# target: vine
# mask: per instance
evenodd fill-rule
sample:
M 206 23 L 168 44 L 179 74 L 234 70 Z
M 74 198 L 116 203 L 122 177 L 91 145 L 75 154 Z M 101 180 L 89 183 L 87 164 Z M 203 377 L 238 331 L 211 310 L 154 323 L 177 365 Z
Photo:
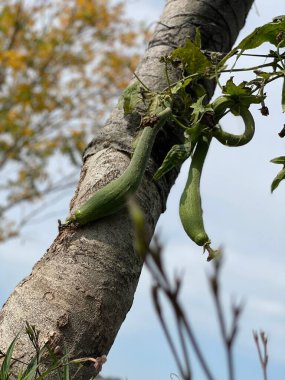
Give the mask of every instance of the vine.
M 142 118 L 141 129 L 154 128 L 157 132 L 161 126 L 169 124 L 183 131 L 184 141 L 171 147 L 162 164 L 154 175 L 154 179 L 158 180 L 173 168 L 180 165 L 188 158 L 192 156 L 188 179 L 180 201 L 180 215 L 183 226 L 189 237 L 208 252 L 208 261 L 220 254 L 220 250 L 214 250 L 210 247 L 211 242 L 204 228 L 200 191 L 200 180 L 203 166 L 212 138 L 216 138 L 221 143 L 230 147 L 237 147 L 249 143 L 254 135 L 255 127 L 250 108 L 253 104 L 261 104 L 260 113 L 266 117 L 269 113 L 265 102 L 266 96 L 265 89 L 268 84 L 276 80 L 283 79 L 281 102 L 282 111 L 285 112 L 285 16 L 277 16 L 271 22 L 257 28 L 227 54 L 201 50 L 201 35 L 197 28 L 194 41 L 187 39 L 184 45 L 173 50 L 170 55 L 161 57 L 160 61 L 165 67 L 167 86 L 162 92 L 151 91 L 138 76 L 119 98 L 119 108 L 123 109 L 125 115 L 135 112 L 148 115 Z M 113 211 L 109 191 L 110 185 L 99 190 L 100 198 L 95 194 L 67 219 L 67 223 L 84 224 L 115 212 L 126 204 L 127 196 L 120 197 L 119 205 Z M 136 192 L 145 169 L 149 155 L 145 155 L 144 162 L 137 160 L 138 155 L 136 147 L 128 170 L 127 181 L 115 180 L 112 189 L 117 193 L 130 195 Z M 224 131 L 218 122 L 228 113 L 242 117 L 245 127 L 244 134 L 237 135 Z M 232 76 L 223 86 L 220 81 L 221 74 L 231 72 L 250 72 L 254 75 L 253 79 L 236 84 Z M 212 102 L 207 102 L 207 92 L 203 84 L 208 80 L 215 80 L 223 93 Z M 252 56 L 266 59 L 266 63 L 262 63 L 253 67 L 235 68 L 241 56 Z M 271 188 L 273 192 L 285 177 L 285 156 L 275 158 L 271 162 L 284 165 L 272 184 Z M 264 43 L 270 43 L 274 48 L 269 50 L 268 54 L 252 54 L 247 51 L 257 48 Z M 181 72 L 181 79 L 171 84 L 170 75 L 172 68 Z M 140 171 L 138 182 L 129 191 L 122 187 L 129 186 L 134 173 Z M 137 146 L 146 148 L 142 133 Z M 228 62 L 232 57 L 236 58 L 233 66 L 228 68 Z M 279 135 L 285 137 L 285 124 Z M 160 116 L 167 108 L 166 114 L 161 122 Z M 107 197 L 109 202 L 102 202 Z
M 180 215 L 183 226 L 187 234 L 196 244 L 201 245 L 208 251 L 208 261 L 220 254 L 220 250 L 213 250 L 210 246 L 211 241 L 204 229 L 200 192 L 200 180 L 204 163 L 212 137 L 216 138 L 219 142 L 230 147 L 237 147 L 249 143 L 254 135 L 255 129 L 254 120 L 249 109 L 254 104 L 261 104 L 260 110 L 262 115 L 267 116 L 269 111 L 265 103 L 266 96 L 265 87 L 270 83 L 276 80 L 283 79 L 281 102 L 282 111 L 285 112 L 285 51 L 285 16 L 278 16 L 271 22 L 256 29 L 226 55 L 217 52 L 201 51 L 201 34 L 197 29 L 195 40 L 187 39 L 184 46 L 174 49 L 170 55 L 161 57 L 161 61 L 165 66 L 165 70 L 168 86 L 162 92 L 158 93 L 151 91 L 138 79 L 121 97 L 119 105 L 124 108 L 125 114 L 133 112 L 140 102 L 148 102 L 148 115 L 156 114 L 156 109 L 167 99 L 172 98 L 172 113 L 168 121 L 184 131 L 184 141 L 180 144 L 176 144 L 172 146 L 153 178 L 157 180 L 175 167 L 180 165 L 188 158 L 192 156 L 187 182 L 180 201 Z M 236 116 L 241 116 L 246 127 L 243 134 L 237 135 L 224 131 L 219 124 L 220 120 L 229 112 Z M 254 75 L 253 79 L 236 84 L 232 76 L 223 86 L 220 81 L 220 76 L 224 73 L 246 72 L 250 71 Z M 223 94 L 212 102 L 208 103 L 206 90 L 202 85 L 205 81 L 215 79 Z M 235 68 L 240 56 L 252 56 L 262 58 L 270 61 L 251 67 Z M 271 162 L 283 165 L 283 169 L 278 173 L 271 186 L 273 192 L 285 177 L 285 155 L 271 160 Z M 247 52 L 267 42 L 275 47 L 266 54 L 251 54 Z M 169 71 L 171 67 L 180 68 L 182 75 L 180 80 L 174 83 L 169 82 Z M 237 57 L 232 68 L 227 68 L 228 60 L 233 57 Z M 285 124 L 283 129 L 279 134 L 281 138 L 285 136 Z

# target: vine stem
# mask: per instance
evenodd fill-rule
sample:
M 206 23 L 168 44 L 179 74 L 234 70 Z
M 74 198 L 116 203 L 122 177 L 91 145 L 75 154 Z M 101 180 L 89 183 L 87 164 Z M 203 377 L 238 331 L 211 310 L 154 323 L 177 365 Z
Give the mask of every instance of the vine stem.
M 276 57 L 272 54 L 267 54 L 269 55 L 263 54 L 252 54 L 246 53 L 242 53 L 239 55 L 244 56 L 256 57 L 265 58 L 274 58 Z M 282 53 L 280 56 L 282 57 Z
M 265 64 L 264 64 L 256 66 L 245 68 L 233 69 L 221 70 L 220 73 L 233 72 L 239 72 L 248 71 L 257 70 L 261 68 L 268 67 L 272 67 L 272 63 L 267 63 Z
M 133 73 L 135 77 L 142 85 L 147 91 L 151 93 L 153 91 L 149 90 L 151 89 L 147 87 L 138 76 L 135 72 Z

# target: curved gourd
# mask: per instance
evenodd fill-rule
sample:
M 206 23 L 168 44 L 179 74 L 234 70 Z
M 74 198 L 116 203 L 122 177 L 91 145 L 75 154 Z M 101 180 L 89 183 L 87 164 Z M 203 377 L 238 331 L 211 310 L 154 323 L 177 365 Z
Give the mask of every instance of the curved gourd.
M 240 115 L 244 122 L 245 126 L 245 130 L 243 134 L 237 135 L 225 131 L 220 127 L 213 131 L 213 135 L 218 141 L 224 145 L 231 147 L 236 147 L 244 145 L 251 141 L 254 135 L 255 131 L 255 125 L 253 117 L 247 107 L 241 106 L 240 109 Z
M 66 224 L 74 223 L 80 225 L 82 225 L 97 220 L 101 218 L 115 213 L 124 207 L 129 197 L 136 192 L 140 184 L 146 168 L 151 152 L 156 136 L 161 127 L 164 125 L 167 119 L 171 114 L 171 109 L 168 107 L 157 115 L 158 122 L 151 126 L 145 126 L 137 143 L 129 165 L 123 174 L 118 178 L 112 181 L 97 191 L 67 219 Z

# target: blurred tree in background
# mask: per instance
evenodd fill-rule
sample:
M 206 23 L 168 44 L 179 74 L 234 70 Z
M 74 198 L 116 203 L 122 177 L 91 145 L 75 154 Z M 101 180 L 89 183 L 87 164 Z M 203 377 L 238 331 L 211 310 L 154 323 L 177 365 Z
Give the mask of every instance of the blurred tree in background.
M 114 2 L 107 0 L 2 0 L 0 7 L 0 165 L 1 172 L 0 191 L 0 242 L 17 235 L 30 218 L 22 205 L 42 199 L 44 195 L 65 190 L 72 185 L 75 179 L 70 172 L 66 174 L 66 167 L 70 171 L 73 165 L 77 166 L 81 164 L 81 154 L 86 144 L 92 137 L 92 131 L 102 126 L 114 100 L 126 86 L 137 64 L 140 50 L 147 36 L 147 31 L 143 26 L 132 23 L 124 14 L 124 2 Z M 64 175 L 55 175 L 64 166 Z M 20 216 L 14 217 L 17 208 Z M 67 161 L 64 155 L 72 165 L 66 165 Z

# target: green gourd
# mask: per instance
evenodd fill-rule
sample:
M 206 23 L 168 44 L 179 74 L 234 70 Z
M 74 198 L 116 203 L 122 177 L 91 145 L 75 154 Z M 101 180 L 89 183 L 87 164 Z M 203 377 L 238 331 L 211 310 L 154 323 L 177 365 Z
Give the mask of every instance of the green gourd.
M 122 175 L 97 191 L 85 202 L 69 216 L 64 225 L 72 223 L 79 225 L 83 225 L 115 213 L 124 207 L 129 197 L 136 192 L 140 184 L 146 168 L 151 152 L 157 133 L 171 115 L 171 109 L 168 107 L 154 117 L 158 120 L 152 126 L 146 125 L 144 128 L 139 138 L 137 143 L 129 165 Z
M 218 141 L 224 145 L 231 147 L 236 147 L 244 145 L 251 141 L 254 135 L 255 131 L 255 125 L 254 120 L 249 110 L 244 106 L 240 106 L 240 115 L 244 122 L 245 126 L 245 130 L 243 134 L 237 135 L 225 131 L 220 127 L 213 131 L 213 135 Z
M 206 158 L 211 140 L 211 137 L 205 135 L 200 137 L 200 139 L 197 144 L 193 155 L 186 184 L 180 200 L 179 212 L 181 221 L 184 229 L 188 236 L 199 246 L 205 246 L 210 244 L 210 240 L 205 230 L 203 220 L 203 212 L 201 202 L 200 187 L 200 183 L 203 166 Z
M 200 135 L 192 159 L 186 184 L 180 200 L 179 212 L 181 221 L 184 229 L 187 234 L 197 245 L 202 246 L 208 251 L 209 255 L 207 260 L 209 261 L 220 254 L 220 250 L 213 250 L 210 246 L 211 242 L 205 230 L 203 219 L 203 214 L 200 190 L 200 184 L 203 167 L 208 151 L 211 140 L 213 136 L 221 143 L 228 146 L 240 146 L 249 142 L 254 135 L 255 129 L 253 117 L 247 107 L 239 105 L 240 116 L 244 119 L 245 129 L 244 133 L 240 135 L 236 135 L 226 132 L 221 129 L 208 130 L 208 132 Z M 213 105 L 213 109 L 215 113 L 215 118 L 217 122 L 224 116 L 226 109 L 231 109 L 234 105 L 233 100 L 229 97 L 225 96 L 221 96 L 214 101 Z

